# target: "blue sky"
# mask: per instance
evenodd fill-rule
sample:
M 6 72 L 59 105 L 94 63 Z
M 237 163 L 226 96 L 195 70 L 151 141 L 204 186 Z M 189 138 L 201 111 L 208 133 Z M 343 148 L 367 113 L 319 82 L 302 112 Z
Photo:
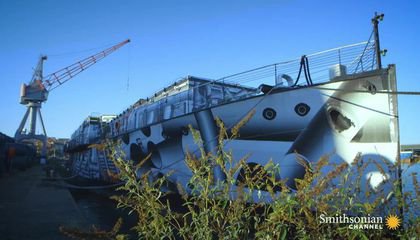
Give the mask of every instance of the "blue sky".
M 420 21 L 417 16 L 420 6 L 419 1 L 293 1 L 289 0 L 269 1 L 191 1 L 84 1 L 80 0 L 44 1 L 0 1 L 0 74 L 1 78 L 0 111 L 0 131 L 13 136 L 27 108 L 18 103 L 20 84 L 29 81 L 40 54 L 46 54 L 50 57 L 45 63 L 44 73 L 51 73 L 129 37 L 132 42 L 49 94 L 49 100 L 43 106 L 42 111 L 48 135 L 58 137 L 69 137 L 87 115 L 94 113 L 119 113 L 140 98 L 149 96 L 167 84 L 187 75 L 216 78 L 260 66 L 339 46 L 367 40 L 371 31 L 370 19 L 375 11 L 385 13 L 385 20 L 380 24 L 381 47 L 389 50 L 383 64 L 396 63 L 398 86 L 400 91 L 420 91 L 420 74 L 418 70 L 420 51 Z M 420 105 L 419 96 L 399 96 L 400 130 L 402 143 L 420 143 L 418 116 Z

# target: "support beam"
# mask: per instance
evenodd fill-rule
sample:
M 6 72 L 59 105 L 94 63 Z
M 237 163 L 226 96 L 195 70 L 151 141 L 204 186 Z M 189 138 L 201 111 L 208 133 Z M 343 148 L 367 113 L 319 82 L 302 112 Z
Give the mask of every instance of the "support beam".
M 18 129 L 15 134 L 15 140 L 21 143 L 27 140 L 38 140 L 42 142 L 41 157 L 41 164 L 45 164 L 46 160 L 47 150 L 47 136 L 42 116 L 40 109 L 41 109 L 41 103 L 35 102 L 31 102 L 26 105 L 28 109 L 27 110 L 20 124 Z M 39 117 L 42 129 L 42 134 L 36 134 L 37 121 Z M 28 125 L 29 129 L 23 130 L 26 125 Z
M 38 110 L 38 107 L 33 105 L 30 105 L 29 108 L 30 111 L 29 116 L 30 114 L 29 118 L 30 122 L 29 123 L 29 135 L 35 135 L 36 133 L 36 126 Z
M 197 122 L 203 143 L 206 154 L 211 153 L 212 158 L 211 159 L 213 167 L 213 171 L 214 177 L 216 181 L 221 181 L 226 180 L 221 168 L 216 164 L 214 159 L 217 155 L 218 147 L 218 132 L 217 128 L 211 109 L 206 109 L 201 111 L 193 113 Z
M 17 140 L 18 136 L 18 135 L 22 134 L 23 129 L 27 121 L 27 119 L 29 115 L 30 109 L 28 108 L 20 124 L 18 129 L 15 134 L 15 137 Z
M 41 111 L 40 107 L 38 110 L 40 121 L 42 127 L 43 133 L 46 137 L 47 136 L 44 123 L 43 120 L 41 112 Z

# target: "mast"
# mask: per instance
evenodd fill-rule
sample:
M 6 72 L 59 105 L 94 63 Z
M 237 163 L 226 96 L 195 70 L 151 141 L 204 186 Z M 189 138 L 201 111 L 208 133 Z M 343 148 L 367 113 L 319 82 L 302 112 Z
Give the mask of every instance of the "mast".
M 373 26 L 375 46 L 376 57 L 376 61 L 377 69 L 381 69 L 382 68 L 381 55 L 380 44 L 379 35 L 379 31 L 378 27 L 379 21 L 382 21 L 384 16 L 384 14 L 379 14 L 378 16 L 377 12 L 375 12 L 375 16 L 372 18 L 372 22 Z

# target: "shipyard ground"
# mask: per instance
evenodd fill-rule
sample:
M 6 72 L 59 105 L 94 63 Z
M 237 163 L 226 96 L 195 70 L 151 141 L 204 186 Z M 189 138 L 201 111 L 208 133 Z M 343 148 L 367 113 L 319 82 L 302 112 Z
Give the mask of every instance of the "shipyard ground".
M 35 166 L 23 171 L 15 170 L 11 173 L 0 177 L 0 240 L 7 240 L 58 239 L 70 239 L 59 231 L 59 226 L 74 227 L 87 231 L 93 224 L 100 229 L 109 230 L 119 217 L 124 216 L 124 223 L 120 233 L 129 234 L 135 239 L 129 230 L 135 223 L 136 219 L 132 219 L 133 215 L 127 216 L 127 212 L 115 209 L 115 202 L 109 199 L 107 195 L 84 190 L 71 190 L 58 186 L 63 182 L 59 181 L 53 181 L 47 178 L 45 170 L 40 166 Z M 414 191 L 411 173 L 420 171 L 420 166 L 418 163 L 410 166 L 406 166 L 403 170 L 403 182 L 405 186 L 404 192 Z M 175 198 L 170 201 L 179 207 L 183 204 L 175 201 L 180 199 Z M 417 208 L 413 207 L 412 211 L 419 213 Z M 177 209 L 182 212 L 182 209 Z
M 37 239 L 69 239 L 59 231 L 59 226 L 74 227 L 87 230 L 92 224 L 107 229 L 119 217 L 108 214 L 110 212 L 115 212 L 115 205 L 110 199 L 95 196 L 90 193 L 77 192 L 72 194 L 68 189 L 58 186 L 57 182 L 52 182 L 47 179 L 45 172 L 41 166 L 35 166 L 23 171 L 15 171 L 7 175 L 0 178 L 0 239 L 6 240 Z

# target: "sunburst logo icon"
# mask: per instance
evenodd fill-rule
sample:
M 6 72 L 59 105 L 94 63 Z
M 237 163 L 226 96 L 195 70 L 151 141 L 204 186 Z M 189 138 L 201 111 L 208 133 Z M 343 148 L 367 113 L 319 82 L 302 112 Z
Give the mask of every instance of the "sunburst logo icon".
M 401 221 L 398 216 L 394 215 L 390 214 L 392 215 L 389 215 L 386 219 L 386 224 L 387 228 L 393 230 L 397 229 L 400 225 Z

